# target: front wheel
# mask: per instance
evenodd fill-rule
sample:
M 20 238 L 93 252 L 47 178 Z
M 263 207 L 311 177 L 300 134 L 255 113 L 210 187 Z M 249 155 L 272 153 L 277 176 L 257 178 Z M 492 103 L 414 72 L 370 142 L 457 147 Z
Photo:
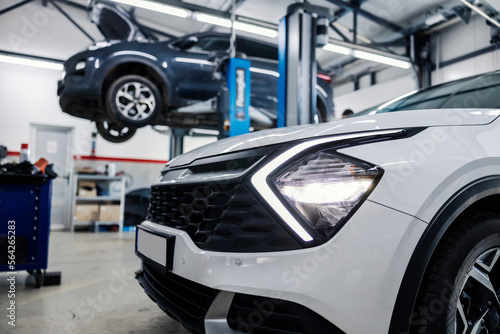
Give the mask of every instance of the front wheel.
M 464 218 L 446 235 L 438 246 L 426 272 L 412 322 L 412 333 L 463 333 L 486 334 L 500 333 L 500 220 L 500 214 L 491 212 L 482 212 L 470 215 Z
M 116 80 L 109 88 L 106 95 L 106 111 L 111 118 L 117 120 L 125 125 L 136 128 L 142 127 L 150 124 L 159 115 L 161 108 L 161 96 L 159 91 L 155 84 L 147 78 L 137 75 L 126 75 Z

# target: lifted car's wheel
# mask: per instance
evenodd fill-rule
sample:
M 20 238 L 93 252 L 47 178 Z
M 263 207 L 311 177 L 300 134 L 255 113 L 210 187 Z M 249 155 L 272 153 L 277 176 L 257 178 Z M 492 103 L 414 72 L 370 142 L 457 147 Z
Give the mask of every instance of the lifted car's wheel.
M 313 115 L 313 124 L 319 124 L 324 122 L 322 117 L 319 111 L 315 111 L 317 112 Z
M 326 122 L 325 109 L 325 108 L 319 100 L 318 99 L 317 104 L 316 111 L 313 116 L 313 124 L 319 124 L 325 122 Z
M 124 126 L 115 121 L 105 120 L 99 120 L 101 121 L 96 121 L 96 125 L 98 133 L 106 140 L 115 143 L 119 143 L 124 142 L 132 138 L 137 129 Z
M 500 284 L 500 215 L 496 213 L 476 213 L 461 220 L 445 237 L 438 247 L 431 260 L 423 282 L 422 288 L 412 321 L 412 333 L 466 333 L 483 334 L 500 333 L 500 304 L 499 300 Z
M 109 88 L 106 95 L 106 108 L 109 115 L 112 119 L 118 120 L 125 125 L 136 128 L 142 127 L 151 123 L 157 116 L 161 109 L 161 96 L 159 91 L 155 84 L 147 78 L 137 75 L 126 75 L 116 80 Z

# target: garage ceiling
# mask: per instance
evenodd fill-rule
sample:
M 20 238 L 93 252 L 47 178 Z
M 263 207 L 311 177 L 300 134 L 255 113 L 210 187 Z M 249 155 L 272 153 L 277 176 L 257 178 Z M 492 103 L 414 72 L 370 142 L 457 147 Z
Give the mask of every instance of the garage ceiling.
M 404 54 L 408 52 L 408 34 L 455 23 L 464 24 L 457 17 L 457 9 L 465 6 L 458 0 L 422 0 L 418 1 L 402 0 L 389 1 L 383 0 L 310 0 L 311 4 L 331 8 L 337 16 L 329 33 L 331 38 L 370 46 L 390 52 Z M 2 0 L 0 4 L 0 30 L 5 33 L 0 34 L 0 50 L 4 53 L 23 54 L 62 60 L 87 47 L 93 42 L 83 33 L 48 0 Z M 138 21 L 148 27 L 164 33 L 158 36 L 163 40 L 169 36 L 180 36 L 190 33 L 212 30 L 219 31 L 225 29 L 188 18 L 180 18 L 140 8 L 135 8 L 134 15 Z M 298 1 L 288 0 L 238 0 L 236 14 L 273 25 L 277 25 L 279 21 L 286 13 L 287 6 Z M 98 41 L 103 39 L 96 27 L 87 18 L 85 8 L 87 0 L 54 0 L 55 4 L 59 7 L 92 38 Z M 228 15 L 231 5 L 231 0 L 155 0 L 157 2 L 224 15 Z M 317 55 L 321 66 L 340 74 L 345 66 L 353 63 L 353 58 L 347 56 L 320 50 Z M 360 70 L 367 66 L 374 66 L 370 61 L 356 61 L 356 67 Z M 253 35 L 252 37 L 277 43 L 277 39 Z M 357 20 L 355 39 L 353 28 Z M 123 5 L 127 10 L 132 6 Z M 438 23 L 425 25 L 434 21 Z

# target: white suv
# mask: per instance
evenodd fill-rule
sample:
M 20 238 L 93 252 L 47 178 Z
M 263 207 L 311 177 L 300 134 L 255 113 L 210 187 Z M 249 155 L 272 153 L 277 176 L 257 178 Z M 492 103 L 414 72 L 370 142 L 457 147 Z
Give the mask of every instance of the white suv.
M 500 72 L 494 72 L 414 92 L 354 117 L 330 123 L 269 130 L 219 141 L 183 155 L 169 162 L 153 185 L 149 216 L 138 228 L 137 253 L 144 263 L 136 276 L 146 292 L 167 313 L 193 332 L 214 334 L 231 333 L 279 334 L 290 333 L 499 333 L 500 321 L 500 135 Z

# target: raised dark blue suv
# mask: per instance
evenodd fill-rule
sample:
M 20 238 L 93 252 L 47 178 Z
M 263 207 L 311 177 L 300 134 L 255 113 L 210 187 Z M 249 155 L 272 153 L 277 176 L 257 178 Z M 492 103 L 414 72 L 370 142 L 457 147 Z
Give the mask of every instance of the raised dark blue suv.
M 62 110 L 71 115 L 95 121 L 100 134 L 109 141 L 120 142 L 127 140 L 135 133 L 136 128 L 148 125 L 163 125 L 186 128 L 214 128 L 220 123 L 220 117 L 216 110 L 215 97 L 221 88 L 221 81 L 214 79 L 214 69 L 220 59 L 227 55 L 230 42 L 229 34 L 215 33 L 198 33 L 159 43 L 131 17 L 121 6 L 105 1 L 92 2 L 89 8 L 89 16 L 108 40 L 91 45 L 87 50 L 73 56 L 65 62 L 63 75 L 58 84 L 58 93 Z M 252 120 L 252 127 L 256 130 L 274 127 L 276 123 L 278 77 L 277 46 L 239 36 L 236 42 L 238 55 L 251 60 L 251 97 L 250 116 Z M 319 122 L 333 119 L 332 90 L 330 84 L 331 78 L 318 69 L 317 92 L 317 108 L 315 119 Z

